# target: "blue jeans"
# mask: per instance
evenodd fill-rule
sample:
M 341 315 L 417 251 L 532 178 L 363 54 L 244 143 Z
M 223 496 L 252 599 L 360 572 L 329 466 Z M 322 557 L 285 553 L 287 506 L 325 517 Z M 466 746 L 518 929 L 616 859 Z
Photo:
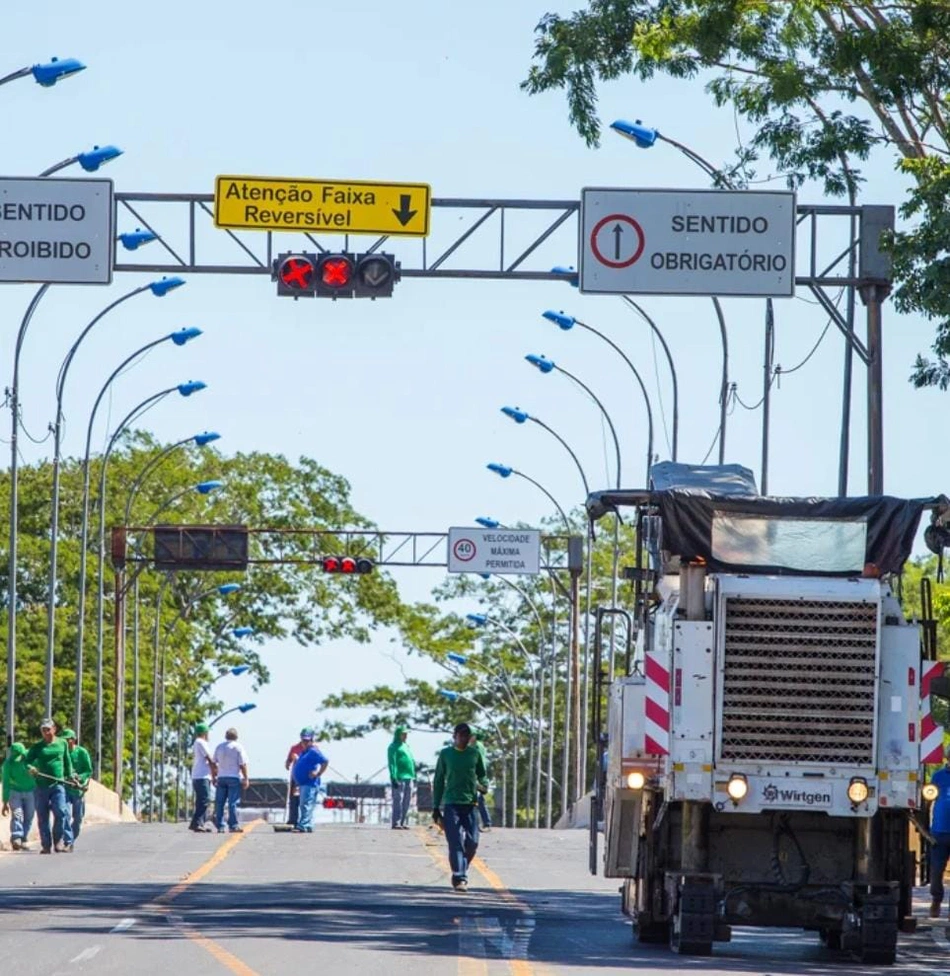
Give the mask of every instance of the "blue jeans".
M 237 810 L 241 797 L 241 782 L 239 777 L 218 777 L 215 794 L 215 825 L 219 831 L 223 829 L 224 806 L 226 801 L 228 806 L 228 825 L 232 830 L 238 826 Z
M 67 794 L 67 803 L 69 808 L 72 842 L 74 843 L 79 836 L 84 815 L 85 809 L 85 804 L 83 796 L 71 796 Z
M 477 805 L 482 827 L 491 827 L 492 825 L 491 818 L 486 806 L 485 795 L 479 792 L 477 800 Z
M 474 857 L 478 846 L 479 832 L 477 812 L 475 804 L 446 804 L 443 809 L 443 825 L 449 851 L 449 860 L 453 882 L 467 879 L 467 871 L 468 865 Z
M 194 802 L 195 806 L 193 816 L 190 823 L 190 830 L 200 830 L 206 822 L 210 798 L 210 778 L 202 778 L 193 780 Z
M 412 780 L 397 780 L 392 787 L 392 827 L 406 825 L 411 804 Z
M 35 814 L 35 802 L 34 791 L 23 791 L 11 790 L 9 797 L 9 806 L 11 811 L 10 840 L 26 841 L 30 832 Z
M 319 787 L 316 783 L 299 785 L 299 804 L 296 828 L 301 831 L 312 832 L 313 828 L 312 821 L 313 812 L 315 808 Z
M 930 851 L 930 892 L 934 902 L 941 903 L 944 893 L 943 877 L 950 855 L 950 833 L 936 831 L 933 835 L 935 841 Z
M 57 783 L 50 786 L 37 786 L 34 790 L 36 813 L 42 848 L 49 849 L 55 844 L 62 842 L 68 845 L 72 843 L 72 836 L 64 787 Z M 49 821 L 50 813 L 53 818 L 52 835 Z

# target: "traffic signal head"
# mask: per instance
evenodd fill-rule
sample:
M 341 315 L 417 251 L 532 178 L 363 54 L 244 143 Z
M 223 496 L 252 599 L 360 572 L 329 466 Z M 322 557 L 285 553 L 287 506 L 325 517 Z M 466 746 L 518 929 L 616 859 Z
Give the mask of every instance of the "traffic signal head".
M 325 253 L 318 257 L 315 270 L 315 291 L 317 296 L 335 298 L 353 298 L 354 278 L 356 267 L 353 255 L 342 253 Z
M 273 278 L 277 283 L 277 296 L 306 297 L 314 297 L 316 285 L 315 280 L 317 256 L 309 253 L 286 253 L 278 256 L 274 264 Z
M 346 809 L 355 810 L 357 805 L 355 800 L 350 798 L 334 797 L 326 797 L 323 801 L 323 807 L 326 809 Z
M 361 575 L 371 573 L 374 567 L 374 563 L 371 559 L 364 557 L 342 556 L 331 555 L 323 557 L 321 564 L 324 572 L 331 573 L 338 573 L 346 575 L 355 574 Z
M 391 297 L 393 290 L 393 286 L 401 277 L 400 265 L 391 254 L 371 253 L 356 256 L 355 283 L 355 298 L 366 297 L 373 299 L 380 297 Z

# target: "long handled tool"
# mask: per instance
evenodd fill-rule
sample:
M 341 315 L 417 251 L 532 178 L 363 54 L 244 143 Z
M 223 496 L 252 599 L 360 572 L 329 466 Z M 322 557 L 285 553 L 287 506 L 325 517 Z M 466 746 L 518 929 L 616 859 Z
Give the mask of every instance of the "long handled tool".
M 32 775 L 37 776 L 72 789 L 75 789 L 84 794 L 88 789 L 88 784 L 82 784 L 77 780 L 68 780 L 46 774 L 34 768 L 31 771 Z

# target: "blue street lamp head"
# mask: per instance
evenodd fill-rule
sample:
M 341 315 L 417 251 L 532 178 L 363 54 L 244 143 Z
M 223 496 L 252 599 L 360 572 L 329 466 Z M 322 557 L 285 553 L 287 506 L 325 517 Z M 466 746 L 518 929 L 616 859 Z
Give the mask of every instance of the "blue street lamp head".
M 137 228 L 135 231 L 119 234 L 117 238 L 125 249 L 132 251 L 136 250 L 138 247 L 158 239 L 158 235 L 149 230 L 142 230 Z
M 456 702 L 459 697 L 458 693 L 447 689 L 437 689 L 437 693 L 451 702 Z
M 229 595 L 241 590 L 241 584 L 234 582 L 230 582 L 218 586 L 217 590 L 220 595 Z
M 467 656 L 453 652 L 448 652 L 446 655 L 447 659 L 459 665 L 465 665 L 467 661 Z
M 570 276 L 567 280 L 571 286 L 577 288 L 579 285 L 579 276 L 576 270 L 573 266 L 562 266 L 558 265 L 551 268 L 552 273 Z
M 644 125 L 639 119 L 632 123 L 624 120 L 616 120 L 609 125 L 611 129 L 634 142 L 639 148 L 648 149 L 654 145 L 659 135 L 658 130 Z
M 484 517 L 480 516 L 475 518 L 476 524 L 488 529 L 496 529 L 500 527 L 501 523 L 495 519 L 488 517 Z
M 254 628 L 250 626 L 242 626 L 232 629 L 232 635 L 236 638 L 242 638 L 254 634 Z
M 174 275 L 173 277 L 164 277 L 160 280 L 152 282 L 147 286 L 155 297 L 162 297 L 172 290 L 185 285 L 185 280 Z
M 238 706 L 238 710 L 243 714 L 257 707 L 256 703 L 245 703 Z
M 489 619 L 486 615 L 477 613 L 471 613 L 466 615 L 466 619 L 472 627 L 482 627 L 488 625 Z
M 53 58 L 47 63 L 34 65 L 31 71 L 36 82 L 44 87 L 52 87 L 58 81 L 84 70 L 86 66 L 77 60 L 72 58 L 61 59 Z
M 491 574 L 489 573 L 482 573 L 478 574 L 481 578 L 485 580 L 489 580 L 491 578 Z
M 196 446 L 202 447 L 220 438 L 220 433 L 206 431 L 196 435 L 192 438 Z
M 502 413 L 519 424 L 525 423 L 531 416 L 526 412 L 517 407 L 504 406 L 500 409 Z
M 196 338 L 202 334 L 202 330 L 195 327 L 183 328 L 173 333 L 169 336 L 175 345 L 182 346 L 192 339 Z
M 102 165 L 115 159 L 122 155 L 123 151 L 117 147 L 109 145 L 101 147 L 95 145 L 91 151 L 77 154 L 77 160 L 85 172 L 93 172 L 99 169 Z
M 188 381 L 177 386 L 177 390 L 182 396 L 187 397 L 206 388 L 206 384 L 201 381 Z
M 195 489 L 199 494 L 206 495 L 223 487 L 223 482 L 219 480 L 206 480 L 195 485 Z
M 572 316 L 565 314 L 563 311 L 559 312 L 551 310 L 547 310 L 542 313 L 543 318 L 556 324 L 564 331 L 570 330 L 576 323 L 576 319 Z
M 487 469 L 503 478 L 508 478 L 512 474 L 514 469 L 509 466 L 493 462 L 486 465 Z
M 248 664 L 243 664 L 234 666 L 229 669 L 229 673 L 232 675 L 237 676 L 241 675 L 249 671 L 251 666 Z
M 527 362 L 539 369 L 541 373 L 546 374 L 552 372 L 555 368 L 555 362 L 544 357 L 532 354 L 529 354 L 524 357 Z

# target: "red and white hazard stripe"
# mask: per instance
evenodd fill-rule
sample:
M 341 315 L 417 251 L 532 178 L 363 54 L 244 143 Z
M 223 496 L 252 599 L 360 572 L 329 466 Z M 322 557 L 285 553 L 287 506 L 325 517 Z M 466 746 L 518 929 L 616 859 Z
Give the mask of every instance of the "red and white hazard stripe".
M 645 656 L 645 750 L 648 754 L 664 756 L 669 754 L 670 715 L 670 672 L 663 659 L 667 655 L 647 652 Z
M 945 667 L 943 662 L 924 661 L 921 667 L 920 698 L 920 764 L 939 764 L 943 762 L 943 728 L 937 724 L 930 712 L 930 684 L 934 678 L 943 676 Z

